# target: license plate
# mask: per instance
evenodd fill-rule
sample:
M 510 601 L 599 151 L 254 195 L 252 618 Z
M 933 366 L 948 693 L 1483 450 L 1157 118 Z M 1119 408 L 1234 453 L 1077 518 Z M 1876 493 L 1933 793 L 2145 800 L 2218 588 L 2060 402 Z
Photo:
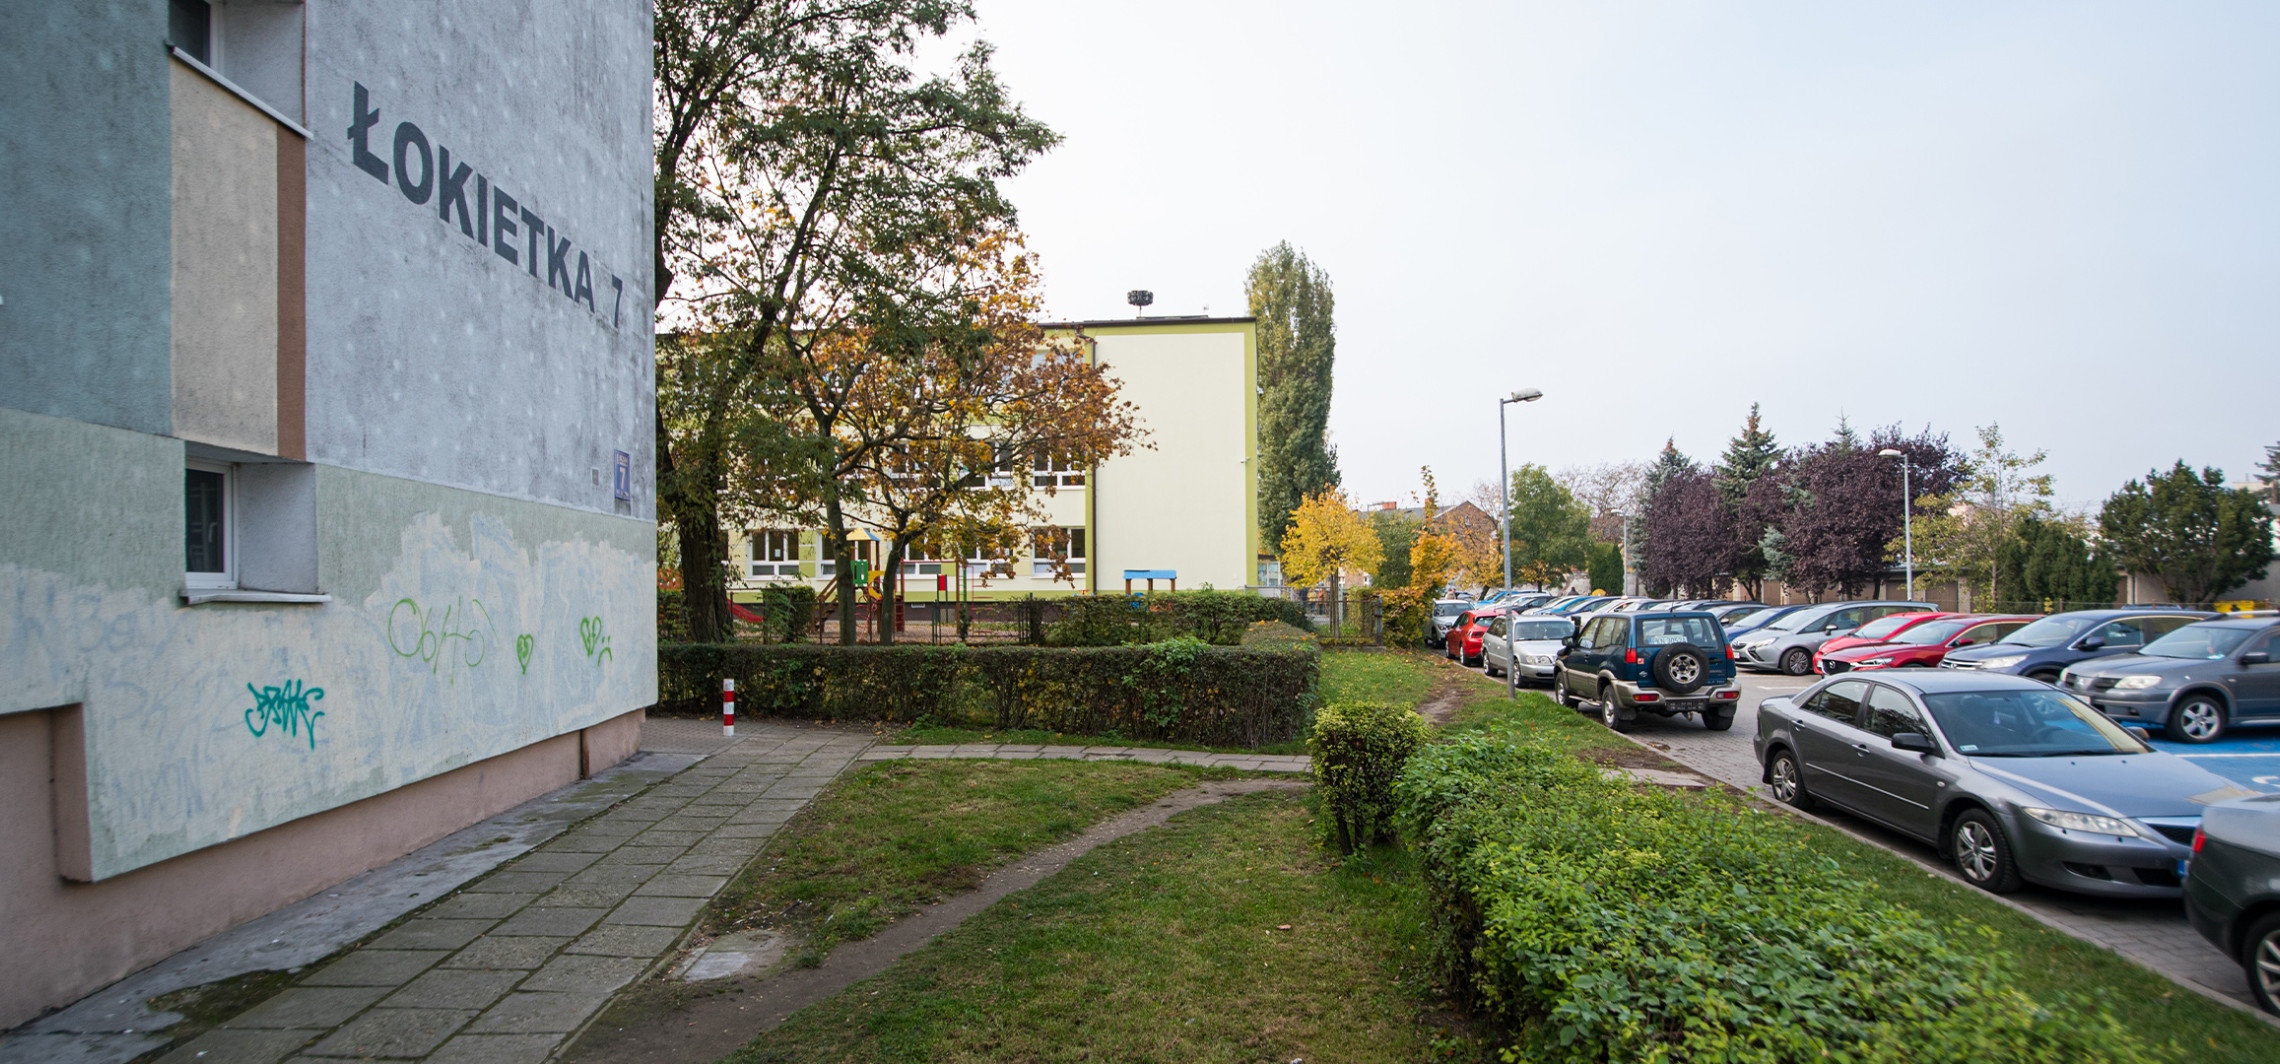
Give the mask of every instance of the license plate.
M 2176 863 L 2177 867 L 2176 872 L 2180 880 L 2185 879 L 2188 874 L 2191 861 L 2188 859 L 2178 859 Z

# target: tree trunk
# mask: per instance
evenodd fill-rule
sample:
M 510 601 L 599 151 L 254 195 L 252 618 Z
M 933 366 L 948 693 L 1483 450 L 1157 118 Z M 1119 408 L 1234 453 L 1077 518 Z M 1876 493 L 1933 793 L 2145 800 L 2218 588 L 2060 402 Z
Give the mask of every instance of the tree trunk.
M 1334 567 L 1328 578 L 1330 599 L 1331 635 L 1335 637 L 1342 634 L 1342 625 L 1340 595 L 1340 575 Z
M 716 508 L 688 507 L 674 517 L 682 564 L 684 620 L 692 643 L 723 643 L 733 641 L 733 627 L 726 584 L 727 543 Z
M 877 600 L 879 609 L 879 641 L 881 645 L 892 645 L 895 641 L 894 621 L 898 607 L 896 583 L 904 547 L 900 540 L 890 541 L 882 572 L 882 591 Z
M 826 499 L 826 536 L 831 554 L 835 558 L 836 598 L 840 645 L 854 645 L 857 641 L 856 617 L 856 580 L 852 547 L 848 539 L 844 515 L 837 496 L 835 492 Z

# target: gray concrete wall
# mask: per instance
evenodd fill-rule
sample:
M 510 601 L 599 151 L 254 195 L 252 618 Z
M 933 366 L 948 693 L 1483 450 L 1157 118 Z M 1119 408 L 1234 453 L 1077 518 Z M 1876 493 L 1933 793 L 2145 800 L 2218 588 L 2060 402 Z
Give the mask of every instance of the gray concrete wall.
M 7 172 L 7 208 L 0 212 L 0 366 L 0 406 L 162 434 L 170 428 L 168 325 L 169 128 L 166 0 L 77 0 L 67 3 L 13 2 L 0 6 L 0 155 Z
M 311 4 L 307 12 L 308 186 L 308 454 L 312 461 L 646 519 L 653 517 L 653 351 L 650 327 L 650 6 L 645 0 L 503 1 L 459 4 Z M 610 475 L 616 450 L 629 453 L 633 501 L 614 501 Z M 349 131 L 362 127 L 366 148 L 360 158 Z M 355 113 L 357 85 L 365 87 L 365 112 Z

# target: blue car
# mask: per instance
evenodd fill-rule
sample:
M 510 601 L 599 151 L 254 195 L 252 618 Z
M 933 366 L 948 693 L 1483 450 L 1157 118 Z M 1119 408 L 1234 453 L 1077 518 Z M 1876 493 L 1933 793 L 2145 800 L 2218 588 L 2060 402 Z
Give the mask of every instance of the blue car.
M 1562 650 L 1553 677 L 1554 693 L 1564 705 L 1579 709 L 1587 700 L 1598 703 L 1602 722 L 1614 731 L 1628 732 L 1641 713 L 1665 717 L 1694 714 L 1712 731 L 1725 731 L 1731 728 L 1740 693 L 1734 665 L 1720 627 L 1706 611 L 1607 613 L 1587 619 Z
M 2193 622 L 2219 616 L 2215 613 L 2174 608 L 2139 607 L 2135 608 L 2072 611 L 2044 617 L 1990 644 L 1954 650 L 1940 664 L 1941 669 L 1977 670 L 2022 676 L 2055 684 L 2068 666 L 2090 659 L 2134 652 L 2149 642 Z

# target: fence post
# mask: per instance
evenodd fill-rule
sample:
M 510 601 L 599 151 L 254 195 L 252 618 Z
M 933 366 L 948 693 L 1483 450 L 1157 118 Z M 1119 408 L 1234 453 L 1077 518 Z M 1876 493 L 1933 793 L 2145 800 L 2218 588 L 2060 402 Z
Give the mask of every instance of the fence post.
M 722 717 L 724 737 L 733 737 L 735 733 L 735 680 L 731 678 L 724 678 L 722 692 Z

